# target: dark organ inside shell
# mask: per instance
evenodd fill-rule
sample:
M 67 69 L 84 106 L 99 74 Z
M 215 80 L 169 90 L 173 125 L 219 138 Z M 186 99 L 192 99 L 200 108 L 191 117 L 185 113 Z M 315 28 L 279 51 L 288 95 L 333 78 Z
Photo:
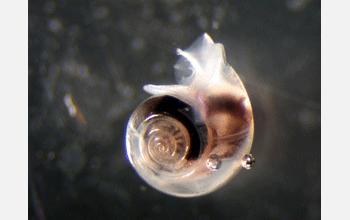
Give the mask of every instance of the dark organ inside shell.
M 208 101 L 207 100 L 208 105 L 206 109 L 206 123 L 208 130 L 209 135 L 208 139 L 216 143 L 211 143 L 212 148 L 217 148 L 215 149 L 210 149 L 214 153 L 218 155 L 222 158 L 230 157 L 238 150 L 241 143 L 245 141 L 250 132 L 250 128 L 253 122 L 253 116 L 251 108 L 247 108 L 247 106 L 245 103 L 245 98 L 240 99 L 236 100 L 236 99 L 227 95 L 228 96 L 214 97 L 210 97 Z

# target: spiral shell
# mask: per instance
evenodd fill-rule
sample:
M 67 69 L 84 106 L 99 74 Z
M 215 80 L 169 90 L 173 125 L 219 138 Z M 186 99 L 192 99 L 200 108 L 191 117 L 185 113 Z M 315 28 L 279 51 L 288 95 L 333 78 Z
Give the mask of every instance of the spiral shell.
M 159 114 L 155 114 L 146 119 L 144 123 L 140 126 L 143 133 L 142 147 L 143 151 L 143 157 L 149 157 L 148 161 L 149 160 L 154 161 L 158 165 L 163 167 L 169 172 L 174 172 L 177 168 L 181 168 L 181 167 L 190 147 L 190 136 L 185 126 L 176 119 L 170 116 Z
M 179 85 L 165 85 L 161 86 L 151 85 L 144 86 L 144 90 L 154 95 L 139 105 L 132 115 L 128 123 L 126 138 L 126 146 L 129 160 L 139 175 L 148 183 L 155 188 L 165 193 L 182 197 L 190 197 L 202 195 L 209 193 L 221 186 L 240 171 L 242 165 L 248 168 L 247 163 L 252 166 L 252 160 L 244 162 L 244 158 L 247 159 L 251 148 L 254 130 L 253 114 L 249 98 L 243 84 L 231 66 L 226 63 L 224 49 L 222 45 L 213 42 L 209 35 L 204 34 L 186 50 L 177 50 L 178 54 L 182 56 L 175 65 L 175 74 Z

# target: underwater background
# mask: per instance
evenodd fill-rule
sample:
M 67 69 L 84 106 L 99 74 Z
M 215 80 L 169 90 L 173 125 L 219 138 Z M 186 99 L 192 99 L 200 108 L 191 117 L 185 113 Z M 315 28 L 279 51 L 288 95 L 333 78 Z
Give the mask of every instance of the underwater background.
M 321 2 L 316 0 L 224 1 L 143 0 L 115 1 L 81 1 L 71 0 L 41 1 L 29 1 L 28 44 L 29 48 L 28 72 L 29 92 L 29 219 L 289 219 L 320 219 L 321 209 L 321 49 Z M 216 43 L 222 43 L 225 48 L 227 61 L 236 71 L 245 85 L 253 107 L 255 131 L 252 153 L 256 160 L 255 167 L 249 171 L 243 170 L 223 187 L 206 196 L 186 199 L 165 195 L 146 184 L 136 173 L 127 159 L 125 152 L 125 130 L 128 119 L 135 108 L 149 96 L 142 89 L 143 84 L 175 84 L 173 66 L 179 57 L 175 53 L 175 48 L 185 48 L 206 31 Z

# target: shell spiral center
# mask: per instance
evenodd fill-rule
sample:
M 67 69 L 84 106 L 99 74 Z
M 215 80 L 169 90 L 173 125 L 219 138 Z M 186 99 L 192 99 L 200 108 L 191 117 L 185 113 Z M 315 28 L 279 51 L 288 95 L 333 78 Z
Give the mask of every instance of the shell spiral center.
M 144 139 L 144 156 L 150 159 L 159 165 L 163 167 L 173 171 L 177 167 L 183 162 L 189 150 L 190 144 L 190 137 L 188 132 L 186 128 L 182 123 L 175 119 L 171 117 L 163 115 L 159 115 L 151 117 L 145 126 Z

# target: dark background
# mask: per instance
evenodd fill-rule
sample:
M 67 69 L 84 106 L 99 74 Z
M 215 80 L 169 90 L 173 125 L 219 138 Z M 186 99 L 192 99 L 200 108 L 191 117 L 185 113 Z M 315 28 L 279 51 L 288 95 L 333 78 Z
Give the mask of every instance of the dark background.
M 320 219 L 321 193 L 320 104 L 321 100 L 320 47 L 320 1 L 313 0 L 227 1 L 187 1 L 177 0 L 149 1 L 144 0 L 114 1 L 29 1 L 29 200 L 29 219 Z M 185 48 L 206 31 L 215 41 L 225 45 L 227 60 L 239 74 L 251 99 L 255 120 L 255 136 L 252 151 L 257 164 L 251 171 L 243 170 L 222 188 L 208 195 L 196 198 L 184 199 L 168 196 L 151 188 L 138 176 L 126 159 L 124 147 L 125 128 L 128 118 L 137 105 L 150 95 L 142 91 L 143 84 L 174 84 L 173 66 L 177 59 L 175 48 Z M 76 112 L 72 117 L 68 107 L 74 105 Z

